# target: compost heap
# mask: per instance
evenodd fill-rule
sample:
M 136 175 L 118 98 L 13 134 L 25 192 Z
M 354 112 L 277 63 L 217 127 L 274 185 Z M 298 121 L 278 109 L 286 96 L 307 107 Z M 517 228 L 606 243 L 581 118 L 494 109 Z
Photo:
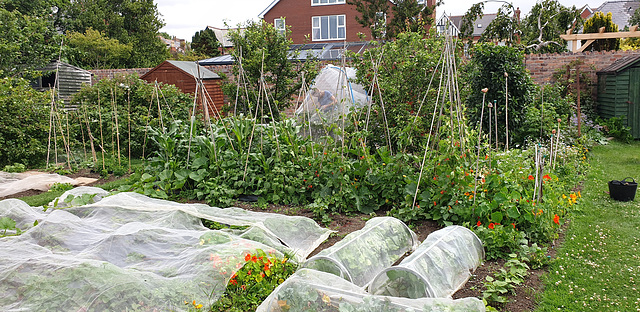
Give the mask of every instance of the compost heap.
M 284 252 L 293 253 L 300 260 L 305 258 L 332 232 L 319 226 L 309 218 L 246 211 L 238 208 L 222 209 L 199 204 L 181 204 L 168 201 L 152 199 L 136 193 L 122 193 L 100 199 L 104 194 L 92 195 L 92 188 L 86 188 L 84 194 L 76 189 L 74 195 L 54 201 L 53 205 L 69 207 L 64 209 L 32 207 L 17 199 L 0 200 L 0 217 L 7 217 L 16 221 L 16 226 L 26 231 L 20 235 L 0 238 L 0 311 L 179 311 L 185 309 L 184 301 L 211 304 L 222 295 L 230 278 L 244 263 L 244 255 L 261 250 L 282 256 Z M 203 226 L 201 218 L 229 225 L 247 227 L 242 229 L 211 230 Z

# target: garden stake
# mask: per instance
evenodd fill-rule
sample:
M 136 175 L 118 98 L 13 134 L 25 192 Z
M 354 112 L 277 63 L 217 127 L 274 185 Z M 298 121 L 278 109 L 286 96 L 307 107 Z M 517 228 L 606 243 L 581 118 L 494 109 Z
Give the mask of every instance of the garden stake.
M 477 151 L 476 166 L 474 174 L 474 195 L 476 194 L 477 190 L 477 177 L 479 173 L 479 161 L 481 146 L 481 141 L 482 127 L 484 111 L 486 93 L 488 92 L 488 88 L 485 88 L 480 91 L 483 92 L 482 104 L 480 120 L 480 127 L 478 132 Z M 475 206 L 473 206 L 472 211 L 473 209 L 473 213 L 475 213 Z M 475 205 L 476 196 L 474 196 L 474 203 Z
M 91 132 L 89 123 L 86 111 L 86 107 L 83 102 L 83 100 L 81 100 L 81 106 L 84 110 L 84 116 L 86 125 L 92 153 L 92 157 L 95 165 L 96 163 L 97 165 L 97 160 L 94 143 L 94 138 Z
M 130 88 L 127 84 L 127 102 L 128 104 L 127 109 L 128 129 L 128 172 L 131 173 L 131 126 L 130 105 Z
M 497 110 L 497 100 L 494 100 L 494 114 L 495 124 L 494 122 L 495 128 L 495 137 L 496 149 L 496 153 L 499 149 L 498 144 L 498 133 Z
M 553 161 L 553 169 L 555 169 L 555 166 L 557 153 L 560 135 L 560 127 L 561 119 L 559 118 L 557 119 L 558 123 L 557 128 L 557 133 L 556 146 L 554 150 Z
M 114 88 L 112 97 L 113 97 L 114 116 L 115 120 L 116 135 L 117 149 L 118 165 L 121 166 L 121 155 L 119 125 L 118 121 L 117 100 L 117 89 L 115 89 Z
M 101 143 L 100 148 L 101 146 L 102 162 L 102 167 L 104 171 L 105 169 L 105 163 L 104 146 L 103 129 L 101 112 L 100 99 L 100 90 L 101 89 L 97 88 L 98 99 L 97 102 L 98 106 L 98 110 L 100 126 L 100 131 Z
M 49 168 L 50 157 L 51 143 L 51 138 L 53 123 L 53 111 L 55 103 L 54 99 L 52 94 L 51 106 L 49 120 L 48 140 L 47 157 L 46 168 Z
M 489 120 L 488 124 L 489 132 L 488 149 L 489 163 L 489 169 L 491 169 L 491 160 L 492 152 L 491 154 L 492 148 L 492 111 L 493 105 L 490 101 L 488 104 L 489 116 Z
M 188 144 L 187 159 L 186 161 L 188 166 L 190 167 L 190 160 L 191 142 L 192 142 L 195 118 L 195 114 L 197 103 L 198 89 L 199 91 L 200 84 L 196 83 L 194 101 L 193 100 L 192 110 L 190 118 L 190 130 L 189 135 L 190 133 Z
M 509 136 L 508 115 L 508 73 L 504 71 L 505 83 L 505 119 L 506 135 L 506 139 L 505 146 L 507 152 L 509 149 Z

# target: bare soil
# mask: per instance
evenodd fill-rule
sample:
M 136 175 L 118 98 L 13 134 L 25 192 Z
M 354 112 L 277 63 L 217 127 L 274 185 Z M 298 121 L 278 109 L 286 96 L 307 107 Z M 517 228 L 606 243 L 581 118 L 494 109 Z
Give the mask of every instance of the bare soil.
M 544 290 L 541 276 L 548 271 L 544 268 L 530 271 L 524 283 L 515 288 L 515 293 L 508 296 L 508 303 L 496 307 L 501 311 L 518 312 L 533 311 L 536 306 L 536 298 Z M 336 231 L 311 254 L 311 256 L 331 246 L 348 234 L 363 228 L 366 222 L 371 216 L 363 214 L 352 213 L 347 215 L 343 214 L 337 214 L 331 215 L 331 222 L 326 227 Z M 504 264 L 504 260 L 485 261 L 480 267 L 476 269 L 472 276 L 464 286 L 454 294 L 453 299 L 469 297 L 475 297 L 482 298 L 483 282 L 486 277 L 499 270 Z M 277 205 L 269 205 L 266 209 L 250 203 L 238 201 L 232 206 L 254 211 L 278 213 L 288 215 L 296 215 L 314 218 L 313 212 L 300 207 Z M 411 225 L 412 230 L 417 234 L 421 242 L 431 233 L 443 227 L 434 221 L 423 221 Z M 91 177 L 100 179 L 91 185 L 101 184 L 120 178 L 118 177 L 110 177 L 106 179 L 102 179 L 99 174 L 88 170 L 84 170 L 67 176 L 74 178 L 79 177 Z M 548 256 L 555 257 L 556 249 L 564 238 L 562 230 L 560 236 L 548 249 Z M 25 191 L 5 198 L 17 198 L 39 194 L 41 191 Z M 567 221 L 562 229 L 566 229 Z

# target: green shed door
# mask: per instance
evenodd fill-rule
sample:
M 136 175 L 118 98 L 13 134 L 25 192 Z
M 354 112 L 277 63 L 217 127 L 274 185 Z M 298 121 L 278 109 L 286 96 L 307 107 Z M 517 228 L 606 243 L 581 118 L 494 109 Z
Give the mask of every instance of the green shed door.
M 631 127 L 631 132 L 634 138 L 640 138 L 640 68 L 630 68 L 629 95 L 628 111 L 627 122 L 627 126 Z

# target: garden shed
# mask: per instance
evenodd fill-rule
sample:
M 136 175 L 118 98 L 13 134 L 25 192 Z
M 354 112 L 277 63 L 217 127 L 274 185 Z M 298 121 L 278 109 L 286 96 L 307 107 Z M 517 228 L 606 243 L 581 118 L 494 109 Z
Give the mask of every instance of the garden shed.
M 636 138 L 640 138 L 640 55 L 630 55 L 622 58 L 610 65 L 597 72 L 598 82 L 598 93 L 597 100 L 599 115 L 604 118 L 621 117 L 625 126 L 630 127 L 632 135 Z
M 224 96 L 221 87 L 222 79 L 219 75 L 204 67 L 199 65 L 195 62 L 167 60 L 143 75 L 141 79 L 151 83 L 156 81 L 168 84 L 172 84 L 179 88 L 182 92 L 195 95 L 197 82 L 199 77 L 202 84 L 198 89 L 198 96 L 197 101 L 198 107 L 202 107 L 203 90 L 209 106 L 209 116 L 217 116 L 223 106 L 224 100 Z
M 51 89 L 55 87 L 58 91 L 58 94 L 61 99 L 65 101 L 69 99 L 72 95 L 76 93 L 85 85 L 91 85 L 92 79 L 92 74 L 88 71 L 78 67 L 59 61 L 55 61 L 38 70 L 44 74 L 32 82 L 32 87 L 37 90 L 43 91 Z

